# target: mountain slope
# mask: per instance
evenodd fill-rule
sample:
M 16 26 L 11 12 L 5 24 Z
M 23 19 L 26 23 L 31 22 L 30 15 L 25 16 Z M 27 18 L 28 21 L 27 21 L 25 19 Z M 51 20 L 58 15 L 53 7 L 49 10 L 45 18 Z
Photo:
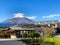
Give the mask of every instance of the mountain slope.
M 1 23 L 9 23 L 14 24 L 15 23 L 19 24 L 24 23 L 28 23 L 29 24 L 35 22 L 27 18 L 12 18 L 10 19 L 9 19 Z
M 23 24 L 30 24 L 35 22 L 29 19 L 24 17 L 25 18 L 14 18 L 8 19 L 4 21 L 1 23 L 0 22 L 0 26 L 12 26 L 14 24 L 20 24 L 18 25 Z

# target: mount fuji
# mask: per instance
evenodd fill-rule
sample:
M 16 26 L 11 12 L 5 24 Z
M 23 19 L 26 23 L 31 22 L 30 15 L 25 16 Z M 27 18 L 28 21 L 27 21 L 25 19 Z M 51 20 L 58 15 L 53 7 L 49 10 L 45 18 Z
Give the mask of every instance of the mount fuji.
M 35 22 L 25 17 L 21 14 L 16 14 L 14 18 L 8 19 L 4 21 L 1 23 L 0 22 L 0 26 L 12 26 L 14 24 L 31 24 Z

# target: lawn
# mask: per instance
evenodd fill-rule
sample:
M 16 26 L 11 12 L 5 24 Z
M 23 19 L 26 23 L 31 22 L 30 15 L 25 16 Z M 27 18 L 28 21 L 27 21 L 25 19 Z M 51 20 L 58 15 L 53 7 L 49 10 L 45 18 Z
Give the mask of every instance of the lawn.
M 55 44 L 56 45 L 60 45 L 60 38 L 54 38 L 56 37 L 52 38 L 46 38 L 43 40 L 50 42 L 54 42 Z

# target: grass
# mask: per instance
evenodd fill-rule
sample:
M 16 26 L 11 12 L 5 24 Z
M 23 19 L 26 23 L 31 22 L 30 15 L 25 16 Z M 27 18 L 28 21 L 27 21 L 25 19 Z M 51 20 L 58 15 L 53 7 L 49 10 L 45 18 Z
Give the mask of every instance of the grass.
M 43 39 L 45 40 L 42 42 L 40 42 L 42 41 L 37 38 L 38 39 L 31 39 L 33 40 L 29 39 L 23 39 L 25 43 L 26 42 L 30 44 L 34 44 L 35 43 L 43 45 L 60 45 L 60 38 L 50 37 L 51 38 L 47 37 Z M 42 43 L 44 44 L 41 44 Z
M 46 41 L 50 42 L 54 42 L 55 44 L 56 45 L 60 45 L 60 38 L 54 38 L 56 37 L 52 38 L 46 38 L 44 39 L 45 43 Z

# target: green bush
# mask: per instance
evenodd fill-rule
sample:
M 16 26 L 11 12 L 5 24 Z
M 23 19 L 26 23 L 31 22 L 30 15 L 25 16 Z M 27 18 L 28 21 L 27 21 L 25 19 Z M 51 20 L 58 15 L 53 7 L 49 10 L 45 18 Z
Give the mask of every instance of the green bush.
M 31 39 L 32 43 L 40 43 L 39 39 L 32 39 L 32 41 Z
M 55 45 L 55 43 L 53 42 L 49 42 L 47 41 L 43 44 L 48 45 Z
M 24 33 L 22 34 L 23 38 L 27 38 L 28 35 L 26 34 L 28 33 Z
M 30 37 L 35 38 L 41 37 L 40 36 L 40 34 L 36 32 L 32 32 L 31 34 L 30 32 Z
M 23 42 L 27 43 L 31 43 L 31 39 L 22 39 Z
M 22 41 L 28 44 L 36 44 L 34 43 L 39 44 L 40 44 L 40 43 L 39 39 L 22 39 Z

